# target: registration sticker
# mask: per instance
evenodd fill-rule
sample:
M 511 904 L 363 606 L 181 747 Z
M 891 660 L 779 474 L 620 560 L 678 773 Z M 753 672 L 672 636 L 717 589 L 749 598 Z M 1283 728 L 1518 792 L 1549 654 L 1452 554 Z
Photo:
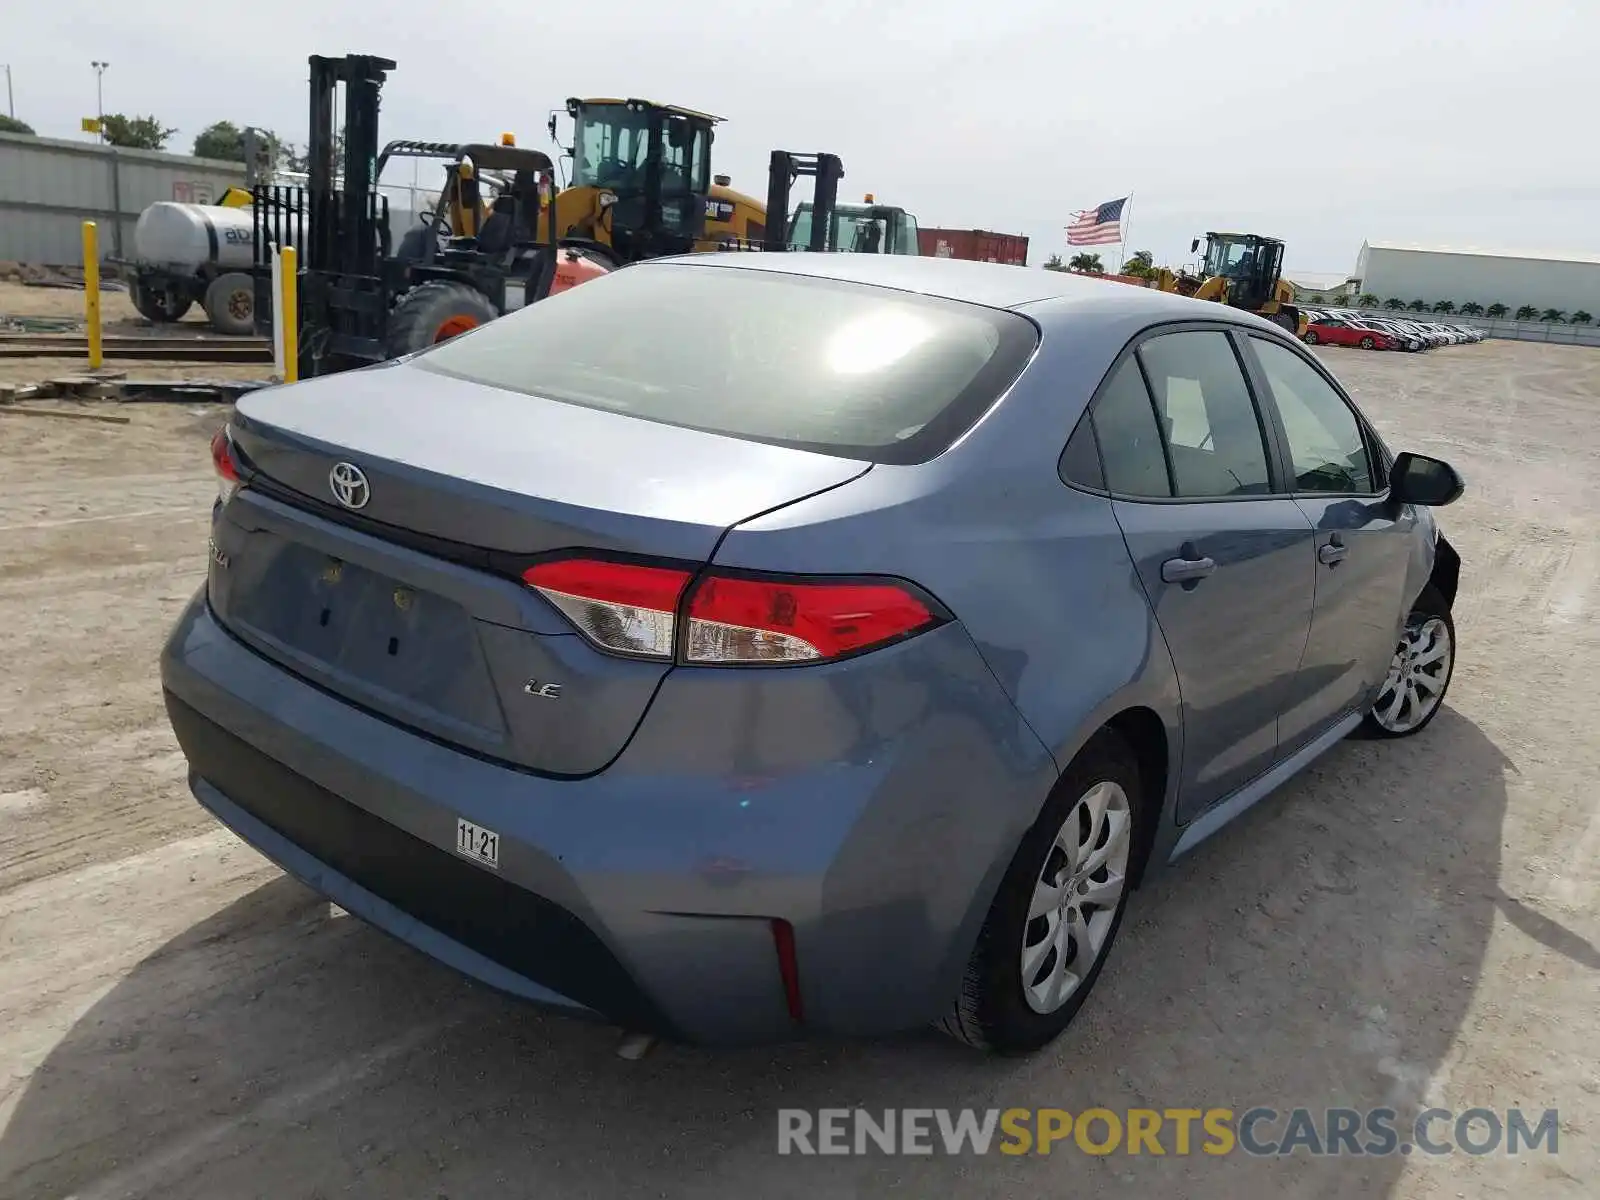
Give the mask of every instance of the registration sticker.
M 456 851 L 462 855 L 490 868 L 499 870 L 499 835 L 494 831 L 459 818 L 457 824 Z

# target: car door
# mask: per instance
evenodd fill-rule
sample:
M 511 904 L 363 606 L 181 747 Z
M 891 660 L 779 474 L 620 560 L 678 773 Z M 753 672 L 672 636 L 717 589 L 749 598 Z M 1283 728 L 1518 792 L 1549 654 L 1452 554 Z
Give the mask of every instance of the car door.
M 1341 319 L 1331 317 L 1326 323 L 1326 330 L 1318 329 L 1323 341 L 1336 346 L 1349 346 L 1352 342 L 1352 331 L 1349 325 Z
M 1177 816 L 1183 821 L 1208 808 L 1269 767 L 1276 758 L 1278 716 L 1297 671 L 1311 620 L 1315 562 L 1310 522 L 1295 501 L 1280 492 L 1282 482 L 1231 334 L 1219 326 L 1193 325 L 1153 332 L 1124 355 L 1090 410 L 1115 515 L 1174 662 L 1181 692 L 1184 737 Z
M 1344 716 L 1366 708 L 1384 677 L 1396 646 L 1406 607 L 1405 586 L 1415 512 L 1390 502 L 1386 466 L 1361 417 L 1312 357 L 1278 340 L 1252 335 L 1246 341 L 1257 388 L 1292 475 L 1294 501 L 1315 528 L 1315 597 L 1310 632 L 1301 666 L 1279 726 L 1279 744 L 1287 754 Z

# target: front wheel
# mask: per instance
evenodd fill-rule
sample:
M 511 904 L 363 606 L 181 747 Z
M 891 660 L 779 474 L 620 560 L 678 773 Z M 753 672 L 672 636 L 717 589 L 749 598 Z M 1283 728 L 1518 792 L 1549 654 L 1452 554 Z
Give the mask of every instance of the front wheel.
M 954 1009 L 939 1023 L 942 1031 L 977 1048 L 1009 1055 L 1030 1053 L 1045 1046 L 1065 1030 L 1085 1002 L 1104 965 L 1126 908 L 1135 840 L 1144 801 L 1139 766 L 1127 742 L 1111 730 L 1101 730 L 1076 756 L 1017 850 L 996 895 L 972 955 Z
M 1362 337 L 1359 342 L 1359 346 L 1364 350 L 1370 350 L 1374 348 L 1374 340 L 1370 337 Z
M 1451 612 L 1436 588 L 1428 584 L 1413 606 L 1378 697 L 1364 719 L 1362 732 L 1377 738 L 1396 738 L 1414 735 L 1427 726 L 1439 711 L 1453 673 L 1455 634 Z
M 500 314 L 487 297 L 466 283 L 444 280 L 433 280 L 422 284 L 403 295 L 390 311 L 386 353 L 392 358 L 416 352 L 459 335 L 497 318 Z

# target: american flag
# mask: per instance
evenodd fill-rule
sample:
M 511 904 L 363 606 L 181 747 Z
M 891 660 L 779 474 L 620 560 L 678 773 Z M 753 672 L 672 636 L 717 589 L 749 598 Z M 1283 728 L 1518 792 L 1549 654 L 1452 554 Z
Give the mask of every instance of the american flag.
M 1067 244 L 1072 245 L 1099 245 L 1119 242 L 1121 235 L 1121 222 L 1123 210 L 1127 201 L 1127 197 L 1100 204 L 1097 209 L 1074 213 L 1075 222 L 1067 228 Z

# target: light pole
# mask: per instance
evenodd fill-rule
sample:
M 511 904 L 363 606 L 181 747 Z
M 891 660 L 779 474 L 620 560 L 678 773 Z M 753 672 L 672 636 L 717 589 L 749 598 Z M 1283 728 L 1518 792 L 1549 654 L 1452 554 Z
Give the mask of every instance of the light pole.
M 8 115 L 11 119 L 15 119 L 14 101 L 13 97 L 12 86 L 11 68 L 9 64 L 5 64 L 7 88 Z
M 103 73 L 111 65 L 108 61 L 93 60 L 91 64 L 97 75 L 97 121 L 99 125 L 99 137 L 102 145 L 105 141 L 105 134 L 103 126 Z

